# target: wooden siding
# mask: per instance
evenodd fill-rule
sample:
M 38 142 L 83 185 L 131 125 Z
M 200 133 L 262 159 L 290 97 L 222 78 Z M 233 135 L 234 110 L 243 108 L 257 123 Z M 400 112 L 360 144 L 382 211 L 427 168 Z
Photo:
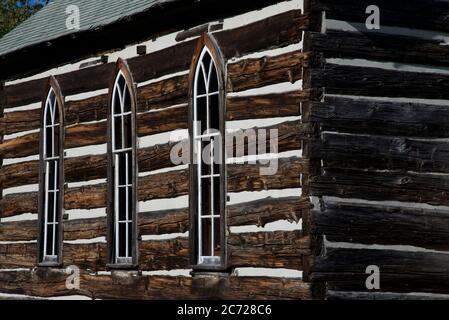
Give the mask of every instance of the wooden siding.
M 89 215 L 97 210 L 103 212 L 107 206 L 107 155 L 102 152 L 93 153 L 92 149 L 104 150 L 107 139 L 107 120 L 108 96 L 105 92 L 113 76 L 115 64 L 111 62 L 54 76 L 66 98 L 65 113 L 65 150 L 73 155 L 76 148 L 87 148 L 85 154 L 66 157 L 64 165 L 67 186 L 64 191 L 64 204 L 67 214 L 64 221 L 63 268 L 74 264 L 81 269 L 81 289 L 73 291 L 65 288 L 66 275 L 63 269 L 36 269 L 37 239 L 37 221 L 33 219 L 37 211 L 38 191 L 27 189 L 38 183 L 39 166 L 37 159 L 39 140 L 40 108 L 15 108 L 40 103 L 47 78 L 27 81 L 7 86 L 1 90 L 1 107 L 8 111 L 0 119 L 0 135 L 7 135 L 7 139 L 0 141 L 0 156 L 9 162 L 0 167 L 0 185 L 2 190 L 7 190 L 0 202 L 0 223 L 0 269 L 9 270 L 0 273 L 0 293 L 47 297 L 78 294 L 94 298 L 180 299 L 228 298 L 237 299 L 311 299 L 312 289 L 306 278 L 240 277 L 232 272 L 237 268 L 287 269 L 302 272 L 310 265 L 311 239 L 307 231 L 299 227 L 310 206 L 308 195 L 301 193 L 302 183 L 301 176 L 309 171 L 309 161 L 299 156 L 304 138 L 311 134 L 311 127 L 300 123 L 301 105 L 315 92 L 292 89 L 282 92 L 271 91 L 247 95 L 245 90 L 257 90 L 275 84 L 297 84 L 302 78 L 302 69 L 309 64 L 309 55 L 300 51 L 303 30 L 308 27 L 308 17 L 295 8 L 231 30 L 218 30 L 213 33 L 227 63 L 227 111 L 224 118 L 231 122 L 255 120 L 255 133 L 263 129 L 277 129 L 279 137 L 278 153 L 297 152 L 280 158 L 277 174 L 261 177 L 260 170 L 265 163 L 227 165 L 227 190 L 232 194 L 269 192 L 265 198 L 229 204 L 226 209 L 228 228 L 261 227 L 260 231 L 230 232 L 227 238 L 230 274 L 183 276 L 148 276 L 144 274 L 152 271 L 190 270 L 188 238 L 189 220 L 187 207 L 138 212 L 139 270 L 98 275 L 107 273 L 107 219 L 104 213 Z M 138 201 L 146 208 L 156 200 L 167 202 L 189 195 L 188 169 L 174 166 L 169 157 L 175 142 L 167 142 L 142 147 L 146 140 L 188 128 L 188 71 L 198 34 L 193 32 L 193 38 L 183 40 L 154 52 L 127 59 L 137 89 L 137 135 L 141 143 L 137 151 L 138 165 Z M 268 231 L 262 228 L 267 224 L 283 222 L 295 224 L 293 231 Z M 298 190 L 296 196 L 271 197 L 269 191 Z M 229 152 L 243 145 L 229 135 L 226 147 Z M 249 152 L 252 142 L 245 141 L 243 147 Z M 257 125 L 258 120 L 271 122 L 267 125 Z M 245 56 L 260 52 L 259 58 Z M 280 49 L 279 53 L 272 54 L 272 49 Z
M 418 298 L 430 298 L 429 294 L 448 294 L 449 286 L 446 280 L 449 274 L 447 256 L 449 236 L 446 229 L 449 215 L 449 185 L 447 149 L 449 105 L 449 76 L 447 72 L 449 49 L 430 35 L 448 31 L 447 16 L 449 2 L 431 0 L 407 1 L 406 6 L 397 1 L 376 1 L 381 17 L 381 30 L 370 31 L 365 29 L 366 8 L 372 2 L 361 0 L 330 1 L 326 0 L 310 0 L 308 6 L 314 30 L 306 33 L 304 51 L 314 56 L 313 63 L 306 71 L 305 89 L 323 91 L 323 95 L 303 105 L 303 121 L 314 128 L 314 137 L 306 141 L 304 148 L 312 169 L 308 183 L 316 204 L 311 218 L 313 235 L 316 239 L 311 279 L 321 290 L 320 298 L 339 299 L 409 299 L 412 292 Z M 380 268 L 380 290 L 368 290 L 365 283 L 369 275 L 365 271 L 370 264 Z M 337 27 L 343 23 L 353 26 L 352 31 Z M 412 29 L 417 36 L 406 35 L 403 28 Z M 327 30 L 320 30 L 320 25 L 327 25 Z

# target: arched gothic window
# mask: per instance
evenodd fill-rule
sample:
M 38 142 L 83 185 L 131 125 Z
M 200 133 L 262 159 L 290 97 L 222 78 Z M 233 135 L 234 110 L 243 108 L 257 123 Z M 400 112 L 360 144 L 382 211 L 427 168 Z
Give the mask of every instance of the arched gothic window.
M 55 79 L 51 77 L 50 84 L 50 88 L 43 106 L 43 111 L 41 131 L 41 161 L 39 214 L 40 222 L 39 253 L 39 264 L 55 265 L 61 263 L 62 241 L 62 227 L 61 222 L 63 206 L 63 162 L 64 158 L 63 147 L 63 132 L 64 128 L 63 121 L 63 99 Z
M 137 263 L 136 240 L 136 192 L 135 188 L 136 184 L 135 145 L 135 132 L 134 125 L 135 119 L 134 108 L 135 104 L 134 95 L 134 91 L 131 86 L 132 80 L 126 70 L 119 69 L 112 90 L 110 117 L 111 138 L 110 145 L 110 174 L 109 178 L 111 202 L 109 207 L 110 227 L 109 239 L 111 263 L 114 265 L 131 267 Z M 124 62 L 122 61 L 118 63 L 123 66 Z
M 191 145 L 192 153 L 191 177 L 192 177 L 190 194 L 192 198 L 191 215 L 191 239 L 193 264 L 199 269 L 220 269 L 225 267 L 225 191 L 224 134 L 224 98 L 221 56 L 211 36 L 204 35 L 199 42 L 192 66 L 191 87 L 192 100 L 191 107 Z

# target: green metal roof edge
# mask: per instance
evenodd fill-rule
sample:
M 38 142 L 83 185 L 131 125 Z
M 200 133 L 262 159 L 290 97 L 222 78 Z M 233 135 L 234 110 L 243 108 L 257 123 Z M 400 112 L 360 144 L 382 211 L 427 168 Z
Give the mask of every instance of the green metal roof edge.
M 47 42 L 66 36 L 92 30 L 99 27 L 106 26 L 139 13 L 147 11 L 153 7 L 180 0 L 53 0 L 53 1 L 16 27 L 0 39 L 0 57 L 28 47 Z M 80 28 L 75 30 L 69 30 L 66 26 L 66 22 L 70 15 L 74 11 L 66 10 L 71 6 L 78 6 L 80 15 Z

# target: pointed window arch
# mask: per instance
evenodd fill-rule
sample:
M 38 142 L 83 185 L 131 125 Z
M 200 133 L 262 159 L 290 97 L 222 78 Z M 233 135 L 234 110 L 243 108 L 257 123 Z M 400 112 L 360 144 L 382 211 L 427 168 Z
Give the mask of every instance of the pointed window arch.
M 190 79 L 191 93 L 190 122 L 191 150 L 191 186 L 190 190 L 191 204 L 191 258 L 195 269 L 222 269 L 226 267 L 226 251 L 225 230 L 226 222 L 225 209 L 226 179 L 225 169 L 224 134 L 225 126 L 224 122 L 225 104 L 223 59 L 214 39 L 209 35 L 203 35 L 199 40 L 192 64 Z
M 135 148 L 136 144 L 135 131 L 135 92 L 132 78 L 126 64 L 123 60 L 119 60 L 115 79 L 111 88 L 110 111 L 110 134 L 111 138 L 109 144 L 109 195 L 111 200 L 109 207 L 109 245 L 110 261 L 112 266 L 125 267 L 133 267 L 137 264 L 136 231 L 136 157 Z
M 40 169 L 39 224 L 39 259 L 38 263 L 42 265 L 59 265 L 62 260 L 62 222 L 63 200 L 64 173 L 63 170 L 64 154 L 63 150 L 64 140 L 64 107 L 63 103 L 64 99 L 56 79 L 52 77 L 49 82 L 49 88 L 42 107 L 41 142 Z

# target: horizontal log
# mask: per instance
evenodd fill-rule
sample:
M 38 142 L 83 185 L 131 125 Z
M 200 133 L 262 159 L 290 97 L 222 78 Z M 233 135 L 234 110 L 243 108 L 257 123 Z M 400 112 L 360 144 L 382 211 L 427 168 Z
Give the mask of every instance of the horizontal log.
M 342 291 L 338 291 L 328 290 L 326 297 L 327 300 L 377 300 L 400 301 L 405 301 L 410 300 L 414 301 L 421 300 L 448 300 L 449 296 L 447 295 L 440 295 L 421 293 L 393 293 L 371 292 Z
M 146 112 L 146 111 L 162 109 L 168 107 L 181 104 L 188 104 L 189 75 L 180 75 L 156 82 L 148 85 L 142 86 L 137 89 L 137 112 Z
M 230 264 L 235 267 L 257 267 L 280 268 L 294 269 L 299 270 L 303 268 L 303 255 L 310 255 L 310 238 L 302 235 L 300 231 L 287 232 L 279 231 L 280 232 L 265 233 L 231 234 L 228 239 L 228 246 L 227 248 L 229 256 Z
M 310 200 L 306 197 L 300 198 L 296 197 L 278 198 L 271 198 L 270 198 L 248 202 L 230 206 L 227 206 L 227 223 L 231 226 L 237 226 L 256 225 L 263 228 L 266 224 L 280 220 L 286 220 L 298 223 L 303 216 L 303 212 L 311 208 Z
M 313 226 L 316 233 L 325 235 L 327 240 L 335 242 L 359 243 L 368 244 L 412 246 L 445 251 L 449 250 L 449 215 L 448 210 L 408 208 L 399 206 L 350 203 L 325 199 L 321 211 L 313 211 Z
M 373 265 L 378 266 L 380 270 L 380 292 L 416 292 L 449 293 L 449 257 L 446 253 L 428 252 L 410 252 L 390 250 L 326 248 L 326 255 L 315 258 L 314 271 L 311 277 L 312 281 L 326 281 L 328 289 L 332 290 L 353 291 L 366 291 L 366 281 L 368 276 L 365 272 L 368 266 Z
M 173 108 L 162 109 L 156 112 L 152 112 L 142 113 L 137 115 L 137 133 L 139 137 L 172 131 L 182 129 L 188 129 L 188 109 L 186 105 Z
M 227 222 L 228 226 L 234 226 L 255 225 L 262 227 L 269 223 L 281 220 L 285 220 L 298 223 L 302 216 L 304 211 L 310 208 L 309 198 L 290 197 L 280 199 L 276 198 L 271 198 L 233 205 L 227 207 Z M 187 208 L 160 211 L 144 212 L 140 212 L 137 219 L 139 236 L 168 234 L 183 233 L 189 231 L 189 209 Z M 107 224 L 106 217 L 99 218 L 81 219 L 64 221 L 64 240 L 69 241 L 81 239 L 93 239 L 107 236 Z M 9 222 L 1 224 L 0 233 L 0 241 L 27 241 L 36 240 L 38 236 L 37 220 L 31 221 L 23 221 Z
M 207 23 L 186 30 L 180 31 L 182 32 L 177 33 L 175 40 L 178 42 L 194 37 L 198 37 L 205 33 L 209 32 L 210 25 L 211 24 Z
M 65 145 L 66 149 L 92 145 L 102 144 L 107 142 L 106 135 L 107 137 L 107 122 L 101 122 L 78 125 L 66 128 Z M 6 158 L 19 158 L 39 154 L 39 142 L 40 132 L 30 134 L 4 141 L 0 146 L 0 155 Z
M 376 96 L 399 97 L 434 99 L 449 99 L 449 75 L 445 74 L 416 72 L 410 72 L 394 70 L 388 70 L 379 68 L 339 65 L 328 63 L 321 69 L 312 69 L 311 74 L 313 87 L 324 87 L 327 94 L 333 94 L 363 96 Z
M 445 138 L 449 136 L 449 125 L 446 120 L 448 107 L 441 105 L 423 104 L 411 102 L 401 102 L 379 101 L 364 99 L 356 99 L 326 96 L 323 103 L 317 102 L 313 103 L 311 110 L 311 120 L 319 122 L 323 131 L 336 131 L 353 133 L 374 134 L 398 136 L 433 137 L 438 137 Z
M 196 277 L 145 276 L 95 275 L 84 273 L 80 274 L 80 290 L 68 290 L 66 286 L 67 275 L 65 270 L 45 269 L 39 269 L 32 272 L 23 271 L 7 272 L 0 273 L 0 292 L 5 293 L 44 297 L 82 295 L 96 299 L 123 299 L 123 298 L 140 300 L 147 299 L 151 300 L 158 299 L 209 299 L 213 298 L 218 299 L 290 299 L 295 300 L 312 298 L 310 285 L 305 283 L 298 279 L 282 279 L 276 278 L 224 276 L 220 275 Z
M 44 99 L 45 91 L 48 81 L 48 79 L 37 79 L 13 85 L 7 86 L 4 87 L 4 95 L 5 99 L 3 107 L 6 108 L 10 108 L 29 104 L 40 101 Z
M 314 155 L 322 158 L 324 167 L 389 170 L 395 170 L 410 171 L 426 173 L 434 172 L 441 173 L 449 173 L 449 144 L 447 141 L 435 140 L 425 140 L 399 137 L 377 136 L 357 135 L 329 133 L 323 133 L 321 144 L 315 148 L 317 149 Z
M 437 40 L 430 40 L 413 37 L 394 35 L 377 32 L 364 32 L 365 30 L 358 32 L 348 32 L 336 30 L 327 30 L 326 33 L 311 32 L 310 37 L 311 51 L 322 52 L 326 58 L 358 58 L 382 61 L 429 65 L 446 67 L 449 63 L 449 48 Z
M 296 51 L 277 56 L 257 58 L 244 60 L 234 63 L 228 65 L 228 71 L 227 92 L 234 92 L 257 88 L 278 83 L 287 82 L 294 83 L 302 78 L 302 68 L 308 66 L 309 54 Z
M 115 63 L 108 63 L 66 73 L 57 75 L 55 76 L 61 88 L 63 95 L 66 96 L 103 89 L 108 87 L 115 69 Z M 41 101 L 44 99 L 46 87 L 48 83 L 48 78 L 40 78 L 42 79 L 33 80 L 5 87 L 6 97 L 6 101 L 5 108 L 21 106 Z
M 370 200 L 393 200 L 409 202 L 426 203 L 434 205 L 445 205 L 449 204 L 449 177 L 446 175 L 435 175 L 410 172 L 405 173 L 393 171 L 379 171 L 333 168 L 325 168 L 321 177 L 313 177 L 311 180 L 311 194 L 318 196 L 323 196 L 327 195 L 348 198 L 354 198 Z
M 448 32 L 449 28 L 447 22 L 447 12 L 449 12 L 449 5 L 446 1 L 434 0 L 413 0 L 407 1 L 407 6 L 405 6 L 399 1 L 380 0 L 375 3 L 381 9 L 381 22 L 382 26 L 393 26 L 404 27 L 414 29 L 424 29 Z M 351 22 L 356 22 L 365 24 L 367 17 L 366 8 L 373 4 L 368 0 L 344 0 L 337 2 L 330 0 L 312 0 L 310 6 L 315 11 L 326 11 L 326 18 L 331 19 L 343 20 Z
M 301 187 L 300 174 L 308 171 L 308 161 L 296 157 L 279 159 L 277 166 L 277 172 L 273 175 L 261 176 L 261 168 L 267 168 L 267 164 L 260 163 L 256 164 L 233 164 L 227 166 L 228 176 L 228 192 L 257 191 L 272 189 L 297 188 Z M 158 199 L 172 198 L 182 196 L 188 194 L 188 170 L 178 170 L 170 172 L 147 176 L 139 179 L 138 197 L 139 201 L 146 201 Z M 65 209 L 86 209 L 103 208 L 107 206 L 107 186 L 104 184 L 67 189 L 65 192 Z M 8 217 L 24 213 L 32 213 L 37 211 L 37 204 L 38 192 L 25 193 L 6 195 L 0 202 L 0 208 L 3 217 Z M 275 169 L 275 163 L 272 163 L 273 169 Z
M 230 59 L 234 57 L 240 57 L 246 54 L 269 49 L 283 47 L 300 42 L 302 38 L 302 31 L 306 30 L 308 23 L 308 17 L 301 14 L 301 10 L 291 10 L 241 27 L 214 33 L 220 48 L 226 58 Z M 259 36 L 263 33 L 263 37 Z
M 230 121 L 252 119 L 258 119 L 276 117 L 282 117 L 299 116 L 301 112 L 300 109 L 301 102 L 306 101 L 309 97 L 309 92 L 305 91 L 293 91 L 285 93 L 262 95 L 258 96 L 236 97 L 231 97 L 227 99 L 226 112 L 226 120 Z
M 173 73 L 188 70 L 190 67 L 191 60 L 193 56 L 195 47 L 197 40 L 188 40 L 190 41 L 183 42 L 167 48 L 144 55 L 132 58 L 127 60 L 130 70 L 133 76 L 134 81 L 138 83 Z M 166 58 L 170 56 L 170 60 Z
M 249 266 L 257 267 L 302 269 L 303 255 L 310 254 L 310 241 L 308 237 L 304 237 L 298 232 L 268 232 L 264 233 L 230 235 L 228 239 L 229 267 L 245 267 Z M 168 240 L 140 241 L 138 245 L 139 255 L 139 270 L 163 270 L 190 269 L 189 248 L 189 238 L 177 238 Z M 96 271 L 105 270 L 107 263 L 107 243 L 79 244 L 69 244 L 65 243 L 63 247 L 63 266 L 75 265 L 82 269 L 88 269 Z M 0 269 L 32 268 L 36 265 L 37 245 L 33 243 L 0 244 Z
M 109 99 L 108 95 L 104 94 L 88 98 L 82 100 L 68 101 L 65 104 L 65 116 L 64 123 L 66 126 L 86 122 L 100 121 L 106 119 L 108 111 Z M 7 134 L 12 134 L 24 131 L 39 129 L 41 126 L 41 115 L 42 111 L 40 108 L 30 110 L 9 112 L 4 114 L 3 118 L 0 118 L 0 132 Z

